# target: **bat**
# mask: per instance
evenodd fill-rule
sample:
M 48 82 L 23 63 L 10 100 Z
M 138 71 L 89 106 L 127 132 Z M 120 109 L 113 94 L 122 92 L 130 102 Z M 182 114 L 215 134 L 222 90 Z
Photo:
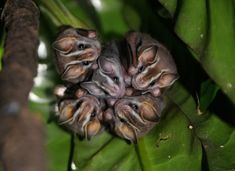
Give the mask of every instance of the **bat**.
M 161 90 L 165 90 L 169 87 L 178 79 L 178 75 L 175 63 L 169 51 L 160 43 L 148 35 L 143 33 L 137 32 L 130 32 L 126 37 L 127 42 L 129 50 L 129 57 L 132 58 L 132 65 L 129 66 L 128 72 L 132 77 L 132 85 L 135 89 L 140 90 L 144 92 L 149 92 L 153 94 L 151 95 L 158 96 L 162 94 Z
M 110 126 L 114 133 L 115 133 L 120 137 L 135 143 L 136 142 L 138 137 L 142 136 L 151 130 L 153 126 L 154 126 L 159 122 L 163 108 L 163 102 L 162 98 L 155 98 L 150 95 L 142 95 L 140 96 L 125 97 L 123 98 L 118 100 L 115 104 L 113 109 L 110 109 L 104 112 L 103 116 L 103 120 L 104 120 L 111 125 Z
M 125 93 L 125 85 L 126 87 L 125 80 L 125 72 L 120 62 L 118 49 L 115 43 L 111 42 L 102 52 L 99 58 L 98 59 L 98 68 L 93 74 L 92 78 L 92 82 L 94 83 L 103 90 L 106 94 L 111 96 L 114 97 L 122 97 Z
M 55 50 L 56 56 L 56 61 L 57 69 L 63 80 L 73 83 L 77 83 L 83 81 L 90 75 L 92 70 L 96 69 L 97 65 L 95 63 L 100 54 L 101 50 L 101 45 L 94 30 L 88 30 L 77 28 L 73 28 L 71 27 L 66 29 L 61 33 L 58 36 L 56 40 L 52 45 Z
M 89 139 L 96 135 L 101 131 L 103 127 L 99 119 L 99 115 L 102 115 L 102 110 L 105 104 L 101 104 L 99 100 L 96 97 L 88 95 L 83 96 L 77 99 L 65 99 L 61 101 L 58 105 L 58 116 L 60 124 L 65 126 L 82 137 Z

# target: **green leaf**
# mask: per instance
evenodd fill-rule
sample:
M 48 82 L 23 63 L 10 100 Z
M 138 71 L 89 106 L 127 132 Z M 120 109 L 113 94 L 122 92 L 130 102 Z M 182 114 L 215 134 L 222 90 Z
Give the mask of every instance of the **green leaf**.
M 82 27 L 86 28 L 88 27 L 85 23 L 81 22 L 78 18 L 75 18 L 73 14 L 70 13 L 70 12 L 61 1 L 62 0 L 56 0 L 52 1 L 42 0 L 43 1 L 39 1 L 40 8 L 47 16 L 56 26 L 65 25 L 70 25 L 76 27 Z
M 176 10 L 177 4 L 177 0 L 167 0 L 169 1 L 163 0 L 159 0 L 159 1 L 170 13 L 172 17 L 173 17 Z
M 206 81 L 201 84 L 199 97 L 198 102 L 198 106 L 197 110 L 199 110 L 199 113 L 203 114 L 203 112 L 205 112 L 214 99 L 219 89 L 219 87 L 210 80 L 208 80 Z
M 234 158 L 235 148 L 234 150 L 235 144 L 235 129 L 222 121 L 216 116 L 212 114 L 209 119 L 205 122 L 198 125 L 197 133 L 200 138 L 207 155 L 208 161 L 209 166 L 210 170 L 216 171 L 227 170 L 234 170 L 235 166 L 235 162 Z
M 210 19 L 209 36 L 208 45 L 205 50 L 205 55 L 201 59 L 201 63 L 208 73 L 214 80 L 219 85 L 220 85 L 225 94 L 227 94 L 230 99 L 235 103 L 235 76 L 234 78 L 235 67 L 234 65 L 235 59 L 233 55 L 235 52 L 234 43 L 235 45 L 235 31 L 234 26 L 235 26 L 234 22 L 235 18 L 234 12 L 235 10 L 234 1 L 221 1 L 217 0 L 215 1 L 209 1 Z M 218 14 L 219 10 L 223 15 Z
M 211 170 L 229 170 L 235 168 L 234 151 L 235 143 L 234 139 L 235 137 L 234 132 L 235 134 L 235 128 L 229 124 L 220 119 L 215 113 L 209 112 L 203 114 L 199 113 L 196 109 L 196 104 L 194 100 L 182 86 L 178 84 L 169 92 L 169 96 L 172 101 L 179 106 L 182 111 L 184 115 L 188 117 L 192 124 L 192 128 L 195 129 L 195 134 L 201 142 L 206 153 L 210 171 Z M 226 111 L 226 109 L 223 110 Z
M 99 4 L 95 3 L 95 1 L 92 1 L 95 8 L 97 12 L 97 14 L 100 20 L 101 28 L 101 33 L 104 39 L 111 39 L 115 34 L 115 37 L 122 35 L 129 30 L 129 28 L 123 17 L 123 3 L 120 1 L 115 1 L 105 0 L 101 0 L 103 1 L 99 1 L 98 0 Z
M 228 0 L 221 1 L 219 0 L 210 0 L 206 1 L 202 0 L 194 1 L 185 0 L 181 1 L 176 5 L 176 1 L 161 0 L 161 3 L 173 14 L 172 9 L 176 8 L 178 10 L 174 17 L 176 17 L 175 24 L 175 31 L 180 38 L 194 51 L 196 59 L 200 62 L 205 70 L 209 75 L 222 89 L 225 94 L 235 103 L 235 79 L 234 75 L 235 69 L 234 62 L 235 64 L 235 59 L 233 55 L 235 52 L 234 43 L 235 45 L 235 25 L 233 21 L 235 21 L 235 17 L 234 13 L 235 9 L 234 1 Z
M 206 1 L 204 0 L 199 0 L 195 1 L 182 1 L 182 2 L 179 7 L 178 11 L 179 10 L 175 26 L 175 31 L 178 35 L 187 45 L 194 50 L 199 53 L 203 51 L 204 46 L 206 39 L 207 33 L 206 35 L 207 27 L 207 20 Z

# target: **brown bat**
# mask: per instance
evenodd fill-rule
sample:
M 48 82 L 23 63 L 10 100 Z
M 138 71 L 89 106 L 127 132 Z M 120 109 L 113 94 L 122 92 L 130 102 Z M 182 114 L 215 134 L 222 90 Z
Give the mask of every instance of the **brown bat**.
M 125 80 L 125 71 L 120 62 L 118 49 L 115 43 L 111 42 L 102 52 L 98 60 L 98 68 L 94 73 L 92 78 L 92 82 L 102 89 L 106 94 L 111 96 L 114 97 L 122 97 L 125 93 L 125 85 L 126 87 Z
M 136 142 L 138 137 L 142 136 L 151 130 L 153 126 L 157 124 L 159 121 L 163 107 L 163 102 L 161 98 L 155 98 L 149 95 L 140 95 L 142 96 L 125 97 L 121 99 L 116 102 L 114 107 L 114 111 L 113 112 L 110 108 L 109 110 L 104 112 L 103 115 L 103 119 L 111 125 L 111 129 L 119 136 L 132 142 Z
M 128 72 L 132 77 L 132 85 L 135 89 L 140 90 L 147 92 L 151 92 L 155 96 L 160 96 L 162 92 L 161 91 L 171 86 L 178 78 L 176 66 L 172 57 L 170 53 L 164 46 L 154 39 L 148 35 L 143 33 L 137 32 L 130 32 L 126 37 L 127 42 L 129 49 L 130 58 L 132 58 L 132 64 L 129 68 Z
M 73 83 L 77 83 L 85 80 L 92 70 L 96 68 L 97 66 L 95 63 L 101 51 L 101 45 L 94 30 L 88 30 L 76 28 L 66 28 L 62 33 L 60 33 L 56 40 L 53 44 L 53 48 L 55 49 L 56 55 L 56 60 L 58 71 L 61 76 L 62 80 L 64 80 Z
M 64 125 L 82 137 L 89 139 L 94 136 L 98 134 L 102 129 L 103 128 L 101 124 L 99 119 L 100 115 L 102 115 L 103 106 L 104 107 L 96 97 L 88 95 L 81 97 L 78 99 L 66 99 L 61 101 L 58 105 L 58 111 L 57 111 L 60 123 L 60 124 Z

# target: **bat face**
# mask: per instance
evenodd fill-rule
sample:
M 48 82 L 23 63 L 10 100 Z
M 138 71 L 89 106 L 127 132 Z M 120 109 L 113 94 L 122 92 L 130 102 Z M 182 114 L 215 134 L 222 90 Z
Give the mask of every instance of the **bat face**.
M 152 127 L 154 125 L 159 121 L 161 112 L 163 108 L 162 101 L 160 98 L 154 98 L 150 96 L 146 95 L 141 95 L 143 96 L 139 96 L 124 98 L 117 101 L 114 107 L 115 118 L 113 119 L 114 121 L 114 130 L 116 134 L 123 138 L 132 141 L 130 142 L 135 142 L 137 137 L 138 137 L 148 132 Z
M 124 95 L 125 93 L 125 84 L 124 71 L 119 59 L 119 56 L 117 48 L 114 44 L 112 44 L 106 49 L 105 49 L 101 55 L 98 60 L 98 66 L 99 68 L 95 71 L 93 75 L 92 80 L 94 82 L 100 87 L 109 95 L 113 96 L 114 97 L 120 97 Z
M 116 102 L 115 107 L 115 112 L 117 116 L 123 119 L 129 121 L 127 122 L 133 125 L 138 124 L 141 125 L 145 125 L 145 121 L 156 122 L 159 120 L 161 111 L 162 111 L 162 100 L 159 98 L 154 98 L 148 95 L 143 95 L 139 96 L 134 96 L 121 99 Z
M 99 55 L 101 50 L 101 46 L 100 43 L 97 38 L 96 33 L 95 31 L 89 30 L 78 29 L 72 28 L 68 28 L 60 34 L 56 40 L 53 44 L 53 48 L 55 49 L 56 55 L 56 60 L 58 68 L 59 73 L 60 73 L 63 80 L 74 83 L 80 82 L 84 80 L 89 72 L 91 71 L 93 66 L 94 66 L 95 62 Z
M 81 136 L 86 138 L 89 139 L 100 132 L 102 128 L 102 126 L 98 118 L 102 113 L 101 109 L 101 105 L 97 98 L 87 95 L 75 100 L 67 100 L 61 101 L 63 102 L 59 104 L 59 110 L 60 116 L 59 114 L 59 119 L 61 122 L 61 124 L 66 124 L 67 127 L 77 133 Z
M 100 87 L 96 85 L 97 84 L 91 81 L 87 82 L 84 82 L 79 85 L 86 90 L 92 95 L 96 96 L 97 97 L 104 97 L 106 95 L 102 88 L 100 88 Z
M 149 36 L 145 34 L 138 33 L 131 33 L 127 36 L 127 40 L 130 45 L 129 45 L 132 57 L 135 58 L 132 66 L 129 67 L 129 73 L 132 77 L 132 85 L 135 89 L 140 90 L 152 92 L 152 95 L 159 96 L 158 91 L 160 94 L 160 89 L 171 86 L 178 78 L 177 70 L 175 64 L 171 55 L 167 49 L 157 41 L 153 39 Z

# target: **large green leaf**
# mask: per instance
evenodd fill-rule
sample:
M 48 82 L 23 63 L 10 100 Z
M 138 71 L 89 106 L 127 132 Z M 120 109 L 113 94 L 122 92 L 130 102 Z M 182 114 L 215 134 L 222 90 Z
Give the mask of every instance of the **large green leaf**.
M 192 123 L 193 129 L 195 129 L 195 135 L 201 142 L 206 152 L 208 162 L 210 170 L 226 170 L 235 169 L 235 162 L 233 154 L 234 154 L 235 141 L 235 131 L 234 127 L 227 123 L 222 120 L 214 113 L 209 112 L 202 114 L 196 110 L 197 106 L 194 100 L 182 86 L 177 86 L 171 90 L 169 94 L 171 100 L 175 102 L 181 109 L 185 116 L 187 116 Z
M 169 11 L 176 20 L 174 20 L 175 25 L 174 25 L 177 35 L 196 53 L 195 58 L 201 63 L 203 67 L 213 80 L 221 87 L 225 94 L 235 103 L 235 79 L 234 75 L 235 69 L 234 62 L 235 64 L 235 56 L 234 58 L 235 50 L 234 46 L 235 44 L 235 1 L 231 0 L 199 0 L 195 1 L 189 0 L 184 0 L 180 1 L 174 0 L 161 0 L 162 5 Z

